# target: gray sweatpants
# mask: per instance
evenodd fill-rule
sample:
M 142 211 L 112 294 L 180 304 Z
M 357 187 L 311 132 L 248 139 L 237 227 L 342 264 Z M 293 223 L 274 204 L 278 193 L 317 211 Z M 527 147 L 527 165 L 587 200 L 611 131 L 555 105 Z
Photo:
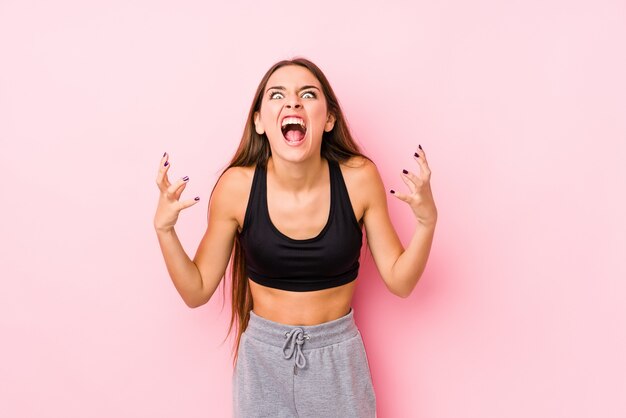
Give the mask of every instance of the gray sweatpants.
M 292 326 L 270 321 L 251 312 L 248 326 L 241 337 L 238 357 L 233 376 L 233 412 L 235 418 L 255 418 L 259 417 L 286 418 L 298 417 L 303 418 L 371 418 L 376 416 L 376 401 L 367 356 L 361 335 L 353 319 L 353 308 L 342 318 L 313 326 Z

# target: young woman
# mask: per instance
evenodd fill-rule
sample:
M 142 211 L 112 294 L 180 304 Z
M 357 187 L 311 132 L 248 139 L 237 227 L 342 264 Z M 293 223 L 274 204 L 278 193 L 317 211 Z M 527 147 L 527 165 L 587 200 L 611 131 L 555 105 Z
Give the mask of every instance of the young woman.
M 238 331 L 235 346 L 233 384 L 233 407 L 235 417 L 375 417 L 376 401 L 366 353 L 360 333 L 354 321 L 351 303 L 358 273 L 363 226 L 366 232 L 367 244 L 386 287 L 397 296 L 408 297 L 425 269 L 438 216 L 430 186 L 430 170 L 421 145 L 414 152 L 414 160 L 419 166 L 418 173 L 402 169 L 401 178 L 409 189 L 404 193 L 389 191 L 412 208 L 417 221 L 410 244 L 404 249 L 389 219 L 386 193 L 374 162 L 361 154 L 349 131 L 337 99 L 327 79 L 318 67 L 305 58 L 279 61 L 269 69 L 258 86 L 239 147 L 228 167 L 219 178 L 210 197 L 207 230 L 192 261 L 184 251 L 174 229 L 180 211 L 195 204 L 199 199 L 179 201 L 189 179 L 185 177 L 172 183 L 168 180 L 169 156 L 164 154 L 156 177 L 160 193 L 154 224 L 169 274 L 178 292 L 189 307 L 198 307 L 210 300 L 225 273 L 231 257 L 232 297 L 233 312 L 229 331 L 237 321 Z

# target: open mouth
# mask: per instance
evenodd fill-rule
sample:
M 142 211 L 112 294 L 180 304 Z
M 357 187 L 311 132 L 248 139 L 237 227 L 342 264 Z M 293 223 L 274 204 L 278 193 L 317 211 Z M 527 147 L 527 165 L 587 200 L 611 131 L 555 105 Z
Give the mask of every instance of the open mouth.
M 306 125 L 303 119 L 296 117 L 285 117 L 282 122 L 281 130 L 284 137 L 289 143 L 297 143 L 301 142 L 304 138 L 306 133 Z

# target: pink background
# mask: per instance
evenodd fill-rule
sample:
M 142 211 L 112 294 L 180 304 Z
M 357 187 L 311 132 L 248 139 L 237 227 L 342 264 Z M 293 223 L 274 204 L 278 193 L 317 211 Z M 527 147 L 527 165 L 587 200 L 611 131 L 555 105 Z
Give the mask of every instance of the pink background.
M 428 268 L 410 298 L 401 299 L 386 291 L 369 254 L 365 255 L 353 307 L 368 351 L 381 417 L 457 418 L 462 417 L 626 417 L 626 262 L 626 196 L 626 4 L 623 0 L 573 1 L 569 0 L 405 2 L 264 2 L 138 1 L 0 1 L 0 163 L 3 172 L 0 263 L 0 417 L 230 417 L 231 341 L 223 342 L 230 312 L 219 291 L 207 305 L 192 311 L 180 299 L 167 274 L 152 225 L 158 193 L 154 180 L 163 151 L 171 153 L 171 178 L 188 175 L 191 179 L 183 197 L 201 196 L 200 203 L 182 213 L 176 230 L 191 257 L 206 228 L 206 210 L 211 187 L 238 145 L 251 98 L 263 73 L 274 61 L 296 55 L 308 56 L 326 72 L 338 95 L 358 141 L 377 164 L 388 188 L 402 188 L 400 169 L 418 169 L 410 156 L 421 143 L 429 157 L 439 221 Z M 389 196 L 390 214 L 405 245 L 415 222 L 407 205 Z

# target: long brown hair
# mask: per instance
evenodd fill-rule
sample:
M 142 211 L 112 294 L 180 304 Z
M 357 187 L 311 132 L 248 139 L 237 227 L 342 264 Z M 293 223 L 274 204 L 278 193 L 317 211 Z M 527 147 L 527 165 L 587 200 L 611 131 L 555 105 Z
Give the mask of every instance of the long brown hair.
M 312 62 L 302 57 L 298 57 L 293 59 L 280 61 L 276 63 L 266 72 L 258 86 L 247 119 L 239 147 L 224 172 L 231 167 L 243 166 L 248 167 L 256 165 L 266 166 L 271 153 L 269 143 L 265 134 L 260 135 L 255 131 L 254 118 L 255 112 L 260 110 L 264 91 L 271 75 L 279 68 L 290 65 L 295 65 L 307 68 L 320 82 L 327 104 L 328 111 L 336 118 L 333 129 L 329 132 L 324 132 L 321 148 L 321 156 L 331 161 L 344 162 L 354 156 L 360 156 L 366 158 L 361 152 L 359 147 L 352 137 L 336 96 L 323 72 Z M 251 292 L 249 288 L 244 253 L 237 233 L 231 258 L 232 296 L 232 313 L 227 338 L 232 330 L 234 323 L 237 322 L 237 335 L 234 346 L 233 366 L 236 364 L 241 336 L 247 327 L 253 305 Z M 226 287 L 223 287 L 225 300 Z

